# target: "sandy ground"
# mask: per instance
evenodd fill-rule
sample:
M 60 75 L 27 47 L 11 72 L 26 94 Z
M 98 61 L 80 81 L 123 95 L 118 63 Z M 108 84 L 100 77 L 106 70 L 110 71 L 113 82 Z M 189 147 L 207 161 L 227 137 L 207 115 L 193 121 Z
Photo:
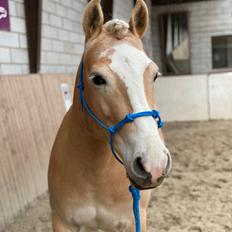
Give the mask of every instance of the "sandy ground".
M 171 123 L 167 124 L 164 130 L 167 144 L 173 156 L 173 171 L 171 177 L 164 182 L 158 189 L 154 190 L 150 204 L 148 221 L 149 227 L 148 232 L 232 232 L 232 121 L 225 121 L 219 122 L 214 122 Z M 29 210 L 22 216 L 16 219 L 15 223 L 6 228 L 4 232 L 51 232 L 49 206 L 46 196 L 37 200 Z

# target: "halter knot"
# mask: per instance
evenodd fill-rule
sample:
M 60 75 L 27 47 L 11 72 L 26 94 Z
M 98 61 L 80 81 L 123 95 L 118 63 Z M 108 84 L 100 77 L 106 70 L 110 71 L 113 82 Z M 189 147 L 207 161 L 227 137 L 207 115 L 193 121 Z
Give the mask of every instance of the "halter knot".
M 132 115 L 131 114 L 127 114 L 125 118 L 126 122 L 130 122 L 134 121 L 134 119 Z
M 113 126 L 109 128 L 109 132 L 114 135 L 117 131 L 115 127 Z
M 159 118 L 160 116 L 159 111 L 155 110 L 152 110 L 153 114 L 154 119 L 155 118 Z
M 136 188 L 134 186 L 130 185 L 129 187 L 129 191 L 131 192 L 133 199 L 138 201 L 139 199 L 140 201 L 140 195 L 141 197 L 140 191 Z
M 153 111 L 153 117 L 157 122 L 158 128 L 162 128 L 164 124 L 164 123 L 161 119 L 159 111 L 155 110 L 151 110 Z

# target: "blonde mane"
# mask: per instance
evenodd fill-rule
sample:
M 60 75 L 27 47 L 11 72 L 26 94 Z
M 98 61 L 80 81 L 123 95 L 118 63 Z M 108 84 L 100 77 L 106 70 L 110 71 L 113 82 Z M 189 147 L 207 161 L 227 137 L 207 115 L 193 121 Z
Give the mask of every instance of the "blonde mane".
M 117 38 L 120 39 L 124 38 L 129 30 L 129 24 L 125 22 L 122 20 L 116 19 L 112 19 L 114 20 L 111 20 L 104 24 L 104 29 L 109 33 L 113 35 Z

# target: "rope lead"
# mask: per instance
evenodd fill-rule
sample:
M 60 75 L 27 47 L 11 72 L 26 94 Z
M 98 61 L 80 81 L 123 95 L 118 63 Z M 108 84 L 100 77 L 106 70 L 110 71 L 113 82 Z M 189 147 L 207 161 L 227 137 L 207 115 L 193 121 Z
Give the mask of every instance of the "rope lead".
M 130 185 L 129 187 L 129 191 L 131 192 L 133 199 L 133 209 L 135 221 L 136 227 L 136 232 L 141 232 L 141 228 L 140 213 L 139 207 L 140 195 L 140 191 L 136 188 L 134 186 Z

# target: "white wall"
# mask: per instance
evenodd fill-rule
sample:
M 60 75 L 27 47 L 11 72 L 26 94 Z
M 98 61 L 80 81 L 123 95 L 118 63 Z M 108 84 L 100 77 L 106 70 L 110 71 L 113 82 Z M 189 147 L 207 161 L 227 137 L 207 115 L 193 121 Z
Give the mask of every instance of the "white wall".
M 210 104 L 209 109 L 210 119 L 232 119 L 232 73 L 225 73 L 223 74 L 215 74 L 211 75 L 208 81 L 209 81 L 209 102 Z
M 232 35 L 232 0 L 215 0 L 213 1 L 205 1 L 182 4 L 177 4 L 161 6 L 153 6 L 153 36 L 154 54 L 154 58 L 157 63 L 161 69 L 161 61 L 160 59 L 161 55 L 160 48 L 158 18 L 161 13 L 168 12 L 180 12 L 187 11 L 189 14 L 190 47 L 191 51 L 191 66 L 193 74 L 199 74 L 208 73 L 212 68 L 212 61 L 211 40 L 211 36 Z
M 219 74 L 201 75 L 193 75 L 177 77 L 164 77 L 157 80 L 156 87 L 156 92 L 155 94 L 158 107 L 164 120 L 169 121 L 188 121 L 218 119 L 232 119 L 232 73 L 217 73 Z

